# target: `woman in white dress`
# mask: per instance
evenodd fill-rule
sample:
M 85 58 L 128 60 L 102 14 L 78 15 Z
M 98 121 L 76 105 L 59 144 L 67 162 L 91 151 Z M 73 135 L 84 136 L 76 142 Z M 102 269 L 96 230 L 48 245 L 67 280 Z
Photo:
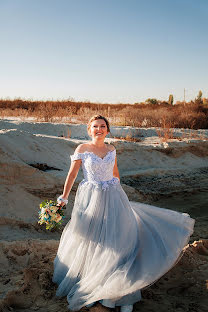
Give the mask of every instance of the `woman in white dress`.
M 67 296 L 68 308 L 73 311 L 79 310 L 84 306 L 90 307 L 98 301 L 103 305 L 110 308 L 120 306 L 121 312 L 132 312 L 133 304 L 141 300 L 141 289 L 145 289 L 154 283 L 177 263 L 183 255 L 184 249 L 193 233 L 195 221 L 188 214 L 131 201 L 130 202 L 121 185 L 117 163 L 116 150 L 113 145 L 103 143 L 110 129 L 108 120 L 99 114 L 91 118 L 88 124 L 88 132 L 92 139 L 89 143 L 79 145 L 71 156 L 71 165 L 65 182 L 63 194 L 56 199 L 61 205 L 68 204 L 68 197 L 81 165 L 84 173 L 84 178 L 79 184 L 76 195 L 71 218 L 66 225 L 62 233 L 57 253 L 54 262 L 53 282 L 58 285 L 56 296 Z

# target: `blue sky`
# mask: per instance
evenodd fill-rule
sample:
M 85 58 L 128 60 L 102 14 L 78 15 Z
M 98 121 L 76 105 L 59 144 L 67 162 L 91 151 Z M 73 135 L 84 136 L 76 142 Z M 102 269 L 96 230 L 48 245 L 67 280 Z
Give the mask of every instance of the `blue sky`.
M 60 100 L 71 98 L 78 100 L 88 100 L 101 103 L 133 103 L 143 101 L 150 97 L 167 101 L 169 94 L 174 94 L 174 101 L 183 100 L 184 88 L 186 89 L 186 100 L 194 99 L 201 89 L 204 97 L 208 97 L 208 0 L 80 0 L 0 0 L 0 98 L 15 98 L 19 97 L 27 99 Z

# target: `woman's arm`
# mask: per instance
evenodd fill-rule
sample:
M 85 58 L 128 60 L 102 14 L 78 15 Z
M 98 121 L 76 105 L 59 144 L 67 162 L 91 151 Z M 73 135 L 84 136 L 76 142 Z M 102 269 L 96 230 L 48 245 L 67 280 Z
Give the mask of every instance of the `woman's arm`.
M 82 162 L 81 158 L 76 160 L 72 161 L 71 164 L 67 177 L 65 183 L 63 193 L 61 196 L 62 198 L 67 199 L 68 199 L 69 194 L 76 178 L 79 171 L 80 166 Z M 74 154 L 78 153 L 82 153 L 86 144 L 81 144 L 75 149 Z
M 119 178 L 120 181 L 119 169 L 118 171 L 117 162 L 117 155 L 115 158 L 115 162 L 113 170 L 113 176 Z
M 72 161 L 67 177 L 64 186 L 64 188 L 62 196 L 64 199 L 68 199 L 69 194 L 76 178 L 79 171 L 80 166 L 82 161 L 83 160 L 80 159 Z

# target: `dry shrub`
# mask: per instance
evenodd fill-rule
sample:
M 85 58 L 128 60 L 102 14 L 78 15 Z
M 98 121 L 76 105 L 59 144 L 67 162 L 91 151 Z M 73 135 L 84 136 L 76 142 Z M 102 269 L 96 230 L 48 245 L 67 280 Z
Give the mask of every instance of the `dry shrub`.
M 166 120 L 165 117 L 163 117 L 162 122 L 162 127 L 160 129 L 156 129 L 156 131 L 158 135 L 163 142 L 167 142 L 169 139 L 173 139 L 174 137 L 174 128 L 172 126 L 171 122 Z
M 122 129 L 118 132 L 120 132 L 120 135 L 118 136 L 113 136 L 114 139 L 117 139 L 127 141 L 136 142 L 140 142 L 142 141 L 141 136 L 139 137 L 137 137 L 139 136 L 135 137 L 135 134 L 130 128 L 127 134 L 126 133 L 125 129 L 122 134 Z M 139 135 L 139 130 L 138 133 Z
M 5 108 L 7 109 L 1 109 L 0 112 L 0 116 L 1 118 L 5 118 L 9 116 L 14 117 L 20 117 L 24 120 L 26 118 L 30 117 L 30 115 L 29 113 L 26 109 L 18 108 L 13 109 L 13 110 L 9 108 Z
M 108 104 L 92 103 L 88 101 L 82 102 L 77 102 L 73 100 L 53 101 L 38 101 L 15 99 L 16 100 L 0 99 L 0 115 L 4 118 L 7 116 L 23 116 L 34 117 L 39 121 L 51 122 L 57 120 L 61 120 L 66 117 L 76 119 L 76 122 L 86 123 L 93 114 L 100 114 L 108 117 L 112 125 L 140 127 L 163 127 L 163 120 L 173 128 L 206 129 L 208 128 L 208 105 L 191 102 L 189 103 L 177 105 L 170 105 L 164 102 L 158 102 L 161 104 Z
M 70 139 L 71 137 L 71 131 L 70 127 L 68 127 L 67 132 L 67 133 L 65 136 L 63 133 L 63 137 L 67 139 Z
M 35 117 L 36 117 L 37 122 L 38 121 L 51 122 L 55 121 L 56 117 L 57 110 L 56 107 L 53 106 L 53 103 L 49 102 L 46 103 L 42 103 L 39 105 L 39 109 Z

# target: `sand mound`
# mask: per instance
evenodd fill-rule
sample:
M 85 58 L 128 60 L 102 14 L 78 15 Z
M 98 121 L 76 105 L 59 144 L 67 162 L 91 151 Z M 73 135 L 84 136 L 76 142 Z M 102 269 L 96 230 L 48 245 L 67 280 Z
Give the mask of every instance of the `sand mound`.
M 61 132 L 66 125 L 47 123 L 14 122 L 10 121 L 0 121 L 1 130 L 0 131 L 0 157 L 1 161 L 0 172 L 1 189 L 0 194 L 2 206 L 8 208 L 2 209 L 1 216 L 27 222 L 35 222 L 38 217 L 37 208 L 42 200 L 49 198 L 54 200 L 62 193 L 64 184 L 70 165 L 70 156 L 74 151 L 77 145 L 81 143 L 86 142 L 83 138 L 84 125 L 73 125 L 76 135 L 80 139 L 68 139 L 60 136 Z M 187 170 L 192 171 L 207 167 L 208 141 L 190 144 L 180 141 L 171 143 L 168 148 L 162 143 L 154 142 L 149 136 L 147 142 L 133 142 L 121 141 L 114 139 L 106 139 L 109 143 L 114 144 L 117 150 L 118 164 L 121 178 L 124 178 L 121 182 L 134 187 L 133 181 L 140 187 L 136 175 L 139 175 L 139 180 L 143 182 L 139 192 L 133 194 L 129 187 L 129 190 L 130 199 L 141 201 L 140 193 L 146 196 L 152 192 L 148 178 L 152 179 L 156 176 L 162 175 L 161 179 L 164 181 L 162 189 L 156 188 L 155 190 L 158 196 L 164 192 L 161 190 L 167 187 L 170 193 L 175 191 L 175 185 L 178 185 L 178 190 L 183 191 L 184 187 L 188 186 L 191 192 L 193 187 L 201 190 L 207 185 L 206 181 L 198 179 L 199 174 L 193 176 L 198 180 L 197 185 L 189 183 L 184 186 L 182 173 Z M 76 183 L 69 198 L 69 205 L 67 210 L 68 216 L 70 216 L 76 188 Z M 78 183 L 83 177 L 81 169 L 77 178 Z M 176 176 L 168 180 L 165 176 L 170 176 L 170 174 Z M 188 180 L 194 175 L 188 175 Z M 180 185 L 176 182 L 180 179 Z M 131 179 L 124 179 L 129 176 Z M 116 129 L 122 130 L 122 127 Z

